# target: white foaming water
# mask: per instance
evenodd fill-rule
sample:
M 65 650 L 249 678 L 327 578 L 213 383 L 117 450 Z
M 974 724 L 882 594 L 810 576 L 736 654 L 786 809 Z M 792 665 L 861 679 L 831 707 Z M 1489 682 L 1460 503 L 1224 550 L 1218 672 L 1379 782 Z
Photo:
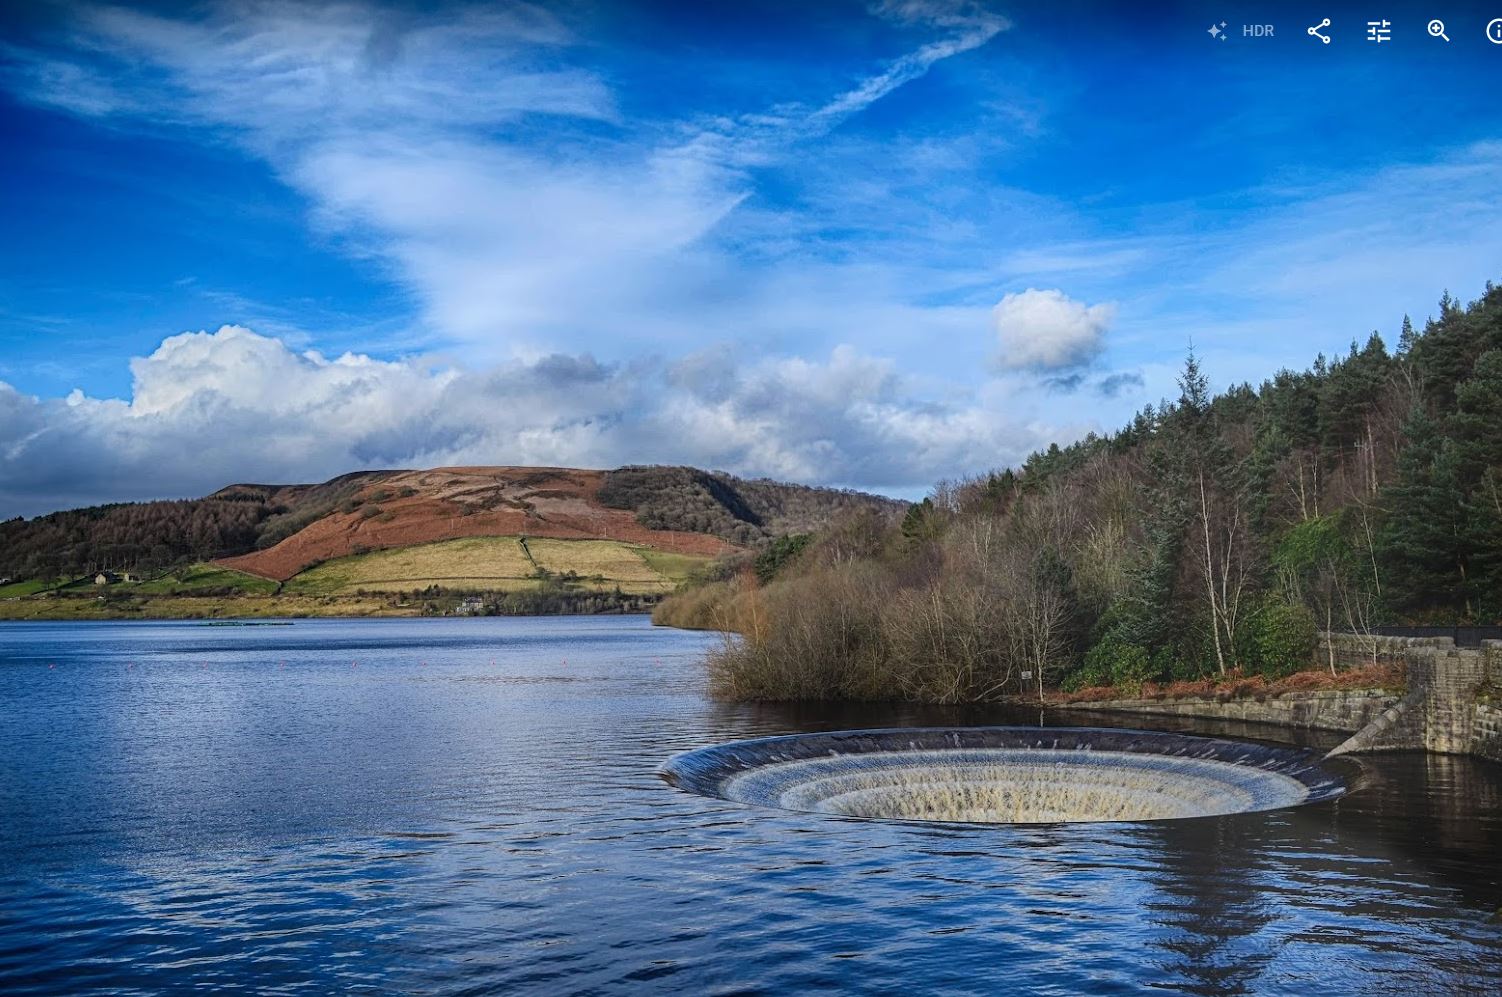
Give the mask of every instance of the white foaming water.
M 883 751 L 772 762 L 727 778 L 722 788 L 726 799 L 793 810 L 876 818 L 995 823 L 1026 823 L 1153 820 L 1246 812 L 1297 805 L 1308 799 L 1309 788 L 1296 778 L 1255 767 L 1202 758 L 1122 752 L 1007 748 Z

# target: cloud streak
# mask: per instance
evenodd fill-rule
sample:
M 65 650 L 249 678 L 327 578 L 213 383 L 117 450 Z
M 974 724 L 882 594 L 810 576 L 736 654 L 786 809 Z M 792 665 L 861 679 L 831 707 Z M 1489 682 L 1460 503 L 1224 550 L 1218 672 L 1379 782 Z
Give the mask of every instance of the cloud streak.
M 110 7 L 80 7 L 69 42 L 47 54 L 13 52 L 20 76 L 10 82 L 33 100 L 80 114 L 215 129 L 264 159 L 311 203 L 313 224 L 354 255 L 379 262 L 421 305 L 414 343 L 455 345 L 481 361 L 617 342 L 620 354 L 696 336 L 706 302 L 714 301 L 732 336 L 757 328 L 756 303 L 783 266 L 807 270 L 809 260 L 765 239 L 759 225 L 785 226 L 789 218 L 762 202 L 748 216 L 749 227 L 726 227 L 733 213 L 758 195 L 755 172 L 781 168 L 800 144 L 820 137 L 945 60 L 980 47 L 1007 28 L 1006 20 L 969 3 L 884 3 L 872 13 L 910 32 L 937 34 L 823 102 L 750 111 L 737 118 L 627 118 L 604 74 L 584 66 L 588 45 L 560 15 L 526 3 L 447 8 L 440 17 L 363 4 L 323 5 L 283 2 L 214 6 L 200 19 L 167 17 Z M 766 254 L 760 267 L 736 258 L 749 241 Z

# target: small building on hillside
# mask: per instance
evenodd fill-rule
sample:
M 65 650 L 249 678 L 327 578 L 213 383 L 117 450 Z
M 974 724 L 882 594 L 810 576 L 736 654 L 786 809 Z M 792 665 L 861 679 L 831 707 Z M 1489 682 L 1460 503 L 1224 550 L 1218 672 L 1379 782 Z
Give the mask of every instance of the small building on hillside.
M 139 577 L 131 572 L 116 572 L 107 570 L 97 573 L 93 581 L 96 586 L 102 586 L 120 582 L 139 582 Z

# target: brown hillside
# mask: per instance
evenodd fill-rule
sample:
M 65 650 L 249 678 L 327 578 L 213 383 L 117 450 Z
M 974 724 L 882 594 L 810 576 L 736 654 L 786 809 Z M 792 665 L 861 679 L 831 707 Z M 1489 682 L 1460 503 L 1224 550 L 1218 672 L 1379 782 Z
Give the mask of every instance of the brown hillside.
M 707 534 L 644 527 L 630 509 L 606 508 L 597 498 L 606 472 L 561 468 L 461 467 L 387 473 L 363 484 L 339 508 L 264 551 L 219 559 L 216 563 L 282 582 L 317 562 L 361 552 L 472 536 L 517 535 L 565 539 L 609 539 L 640 543 L 675 552 L 714 555 L 734 549 L 726 540 Z

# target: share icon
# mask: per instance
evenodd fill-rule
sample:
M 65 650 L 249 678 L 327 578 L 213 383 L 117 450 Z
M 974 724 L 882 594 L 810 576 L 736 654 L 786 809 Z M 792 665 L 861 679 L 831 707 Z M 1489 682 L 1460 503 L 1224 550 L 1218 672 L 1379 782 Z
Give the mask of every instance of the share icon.
M 1328 45 L 1331 40 L 1330 36 L 1321 33 L 1321 30 L 1331 27 L 1331 20 L 1328 18 L 1324 18 L 1319 25 L 1307 28 L 1307 34 L 1320 40 L 1323 44 Z

